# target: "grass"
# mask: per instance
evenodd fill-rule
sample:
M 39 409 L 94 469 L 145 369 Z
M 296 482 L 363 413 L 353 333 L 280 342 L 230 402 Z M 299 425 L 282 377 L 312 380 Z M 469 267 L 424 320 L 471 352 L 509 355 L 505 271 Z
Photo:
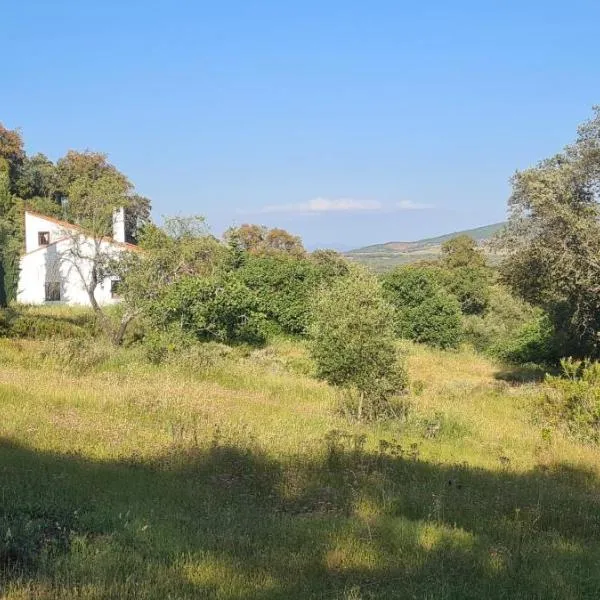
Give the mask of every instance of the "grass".
M 347 423 L 336 411 L 336 392 L 309 376 L 310 365 L 300 344 L 284 341 L 250 354 L 240 351 L 198 369 L 148 365 L 138 350 L 96 346 L 92 356 L 79 359 L 69 342 L 0 340 L 0 597 L 6 599 L 95 598 L 174 598 L 256 599 L 321 598 L 474 598 L 600 598 L 600 468 L 597 450 L 560 436 L 544 437 L 531 417 L 539 383 L 511 379 L 505 369 L 471 352 L 438 352 L 411 345 L 406 347 L 413 391 L 411 415 L 403 422 L 366 425 Z M 56 356 L 71 351 L 69 362 Z

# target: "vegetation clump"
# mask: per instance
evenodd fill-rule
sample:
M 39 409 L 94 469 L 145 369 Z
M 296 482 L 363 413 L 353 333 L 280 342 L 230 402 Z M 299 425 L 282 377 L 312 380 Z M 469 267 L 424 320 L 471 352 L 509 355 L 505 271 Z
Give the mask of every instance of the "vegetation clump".
M 543 416 L 551 426 L 565 429 L 572 435 L 586 442 L 600 443 L 600 363 L 584 360 L 562 359 L 561 364 L 561 374 L 557 376 L 547 374 L 541 406 Z
M 386 296 L 395 309 L 394 321 L 396 332 L 400 337 L 442 348 L 456 348 L 461 340 L 462 326 L 460 305 L 457 299 L 446 291 L 440 282 L 437 272 L 427 267 L 406 266 L 398 268 L 383 277 L 383 286 Z
M 355 269 L 347 276 L 334 282 L 330 287 L 322 289 L 314 304 L 314 314 L 311 332 L 311 352 L 316 364 L 317 375 L 332 384 L 357 393 L 356 416 L 359 421 L 365 416 L 372 419 L 390 412 L 391 399 L 400 395 L 406 386 L 406 373 L 400 362 L 393 327 L 393 309 L 384 298 L 380 284 L 375 277 L 360 269 Z

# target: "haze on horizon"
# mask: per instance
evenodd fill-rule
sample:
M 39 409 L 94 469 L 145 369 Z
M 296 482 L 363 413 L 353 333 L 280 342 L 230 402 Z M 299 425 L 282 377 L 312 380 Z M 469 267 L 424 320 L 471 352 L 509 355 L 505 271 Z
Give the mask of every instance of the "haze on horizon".
M 384 0 L 371 3 L 309 0 L 295 6 L 271 1 L 203 3 L 154 1 L 84 3 L 67 0 L 32 2 L 3 6 L 3 41 L 12 58 L 4 63 L 1 76 L 0 119 L 8 128 L 21 127 L 28 153 L 44 152 L 54 160 L 71 148 L 103 151 L 153 202 L 154 214 L 203 214 L 217 234 L 234 223 L 253 222 L 280 226 L 302 236 L 307 246 L 355 247 L 395 240 L 415 240 L 504 220 L 510 175 L 563 148 L 600 98 L 596 26 L 600 19 L 600 2 L 577 0 L 569 4 L 537 0 L 525 3 L 509 0 L 494 7 L 470 0 L 451 3 L 435 0 L 423 6 Z

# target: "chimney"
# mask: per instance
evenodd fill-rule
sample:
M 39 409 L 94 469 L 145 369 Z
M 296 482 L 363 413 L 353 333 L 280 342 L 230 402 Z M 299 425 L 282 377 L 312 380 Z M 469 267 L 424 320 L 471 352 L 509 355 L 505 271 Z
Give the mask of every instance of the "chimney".
M 119 208 L 114 210 L 113 215 L 113 239 L 118 242 L 125 243 L 126 239 L 125 228 L 125 218 L 124 207 Z

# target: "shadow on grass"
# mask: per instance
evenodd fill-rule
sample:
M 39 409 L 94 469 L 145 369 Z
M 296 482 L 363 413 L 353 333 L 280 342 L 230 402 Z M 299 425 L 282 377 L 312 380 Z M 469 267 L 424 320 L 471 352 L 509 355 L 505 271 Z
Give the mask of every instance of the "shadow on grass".
M 0 445 L 1 504 L 0 513 L 0 582 L 9 599 L 11 588 L 36 598 L 292 598 L 600 598 L 600 484 L 592 473 L 559 465 L 522 474 L 486 471 L 464 465 L 453 468 L 404 457 L 399 449 L 383 448 L 379 455 L 339 446 L 315 458 L 270 458 L 256 448 L 217 442 L 209 449 L 179 447 L 149 464 L 130 459 L 119 462 L 91 461 L 75 455 L 41 454 L 7 440 Z
M 554 373 L 556 370 L 550 367 L 531 363 L 522 365 L 505 365 L 498 371 L 494 375 L 495 379 L 514 384 L 538 383 L 543 381 L 547 373 Z

